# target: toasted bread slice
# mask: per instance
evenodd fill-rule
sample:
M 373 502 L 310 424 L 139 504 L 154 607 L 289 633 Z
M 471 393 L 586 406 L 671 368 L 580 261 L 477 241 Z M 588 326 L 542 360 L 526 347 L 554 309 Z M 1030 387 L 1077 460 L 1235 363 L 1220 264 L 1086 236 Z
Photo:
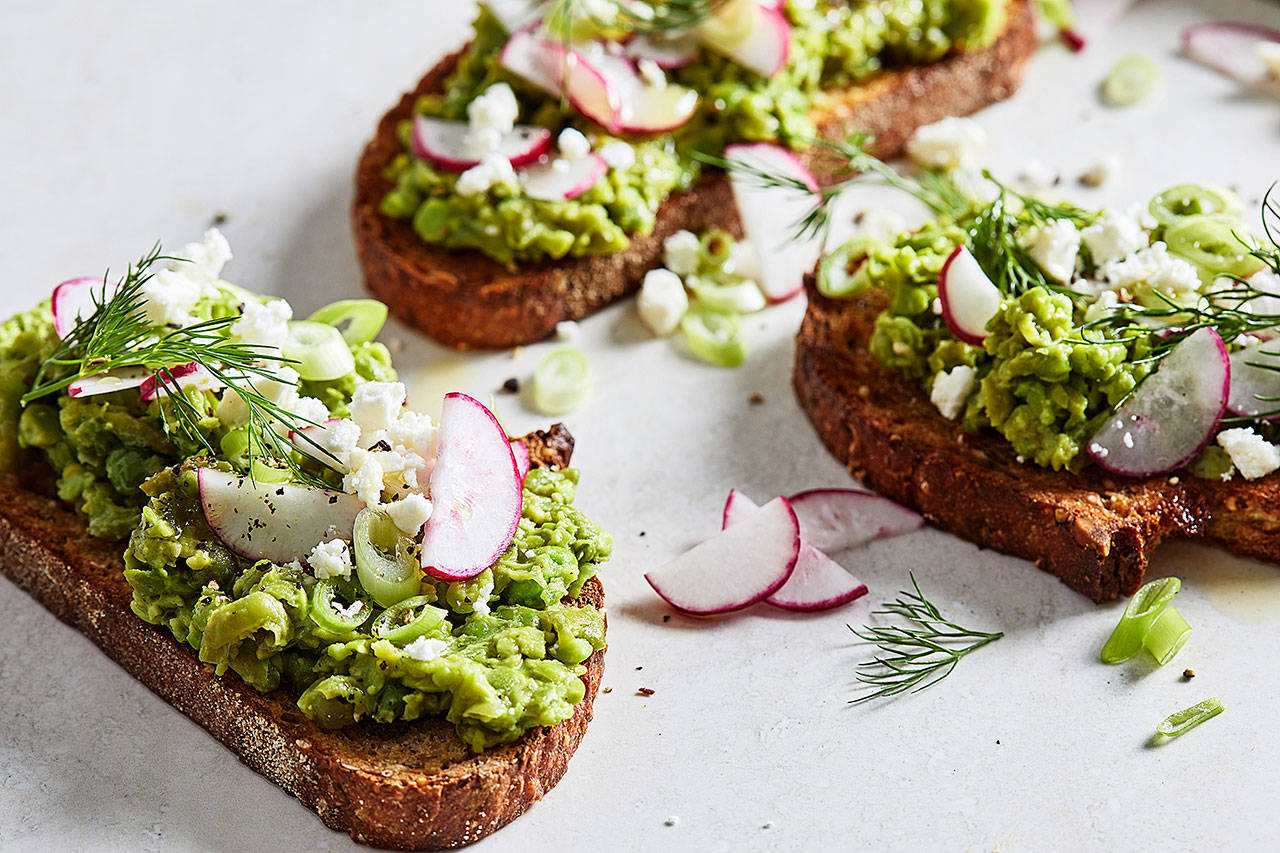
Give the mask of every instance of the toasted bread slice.
M 461 348 L 498 348 L 537 341 L 551 334 L 559 321 L 581 319 L 638 288 L 646 271 L 661 264 L 663 241 L 677 231 L 722 228 L 741 238 L 741 228 L 727 181 L 719 174 L 707 174 L 691 191 L 673 194 L 660 208 L 652 234 L 634 236 L 628 249 L 617 254 L 504 266 L 475 251 L 452 251 L 423 243 L 408 221 L 388 219 L 379 212 L 380 201 L 391 187 L 382 174 L 402 148 L 395 127 L 410 115 L 419 95 L 439 92 L 461 53 L 443 59 L 383 119 L 359 161 L 352 215 L 355 240 L 367 287 L 399 317 L 441 343 Z M 952 115 L 965 115 L 1011 95 L 1019 84 L 1025 63 L 1036 43 L 1030 0 L 1010 0 L 1005 30 L 990 48 L 959 52 L 936 63 L 878 75 L 868 83 L 820 100 L 813 118 L 824 136 L 841 139 L 854 130 L 875 134 L 874 153 L 885 158 L 899 152 L 914 129 Z
M 1056 472 L 1019 461 L 1012 447 L 994 431 L 972 436 L 937 412 L 920 384 L 884 367 L 867 349 L 875 319 L 886 303 L 883 291 L 875 290 L 856 300 L 831 300 L 817 293 L 811 276 L 806 285 L 809 303 L 797 340 L 792 380 L 798 397 L 826 446 L 866 485 L 922 512 L 933 523 L 979 545 L 1028 559 L 1096 602 L 1131 595 L 1141 585 L 1152 550 L 1167 536 L 1199 537 L 1239 555 L 1280 562 L 1280 473 L 1257 480 L 1209 481 L 1186 475 L 1126 480 L 1091 466 L 1079 474 Z
M 324 731 L 298 710 L 295 697 L 282 690 L 263 695 L 234 676 L 218 677 L 190 647 L 175 640 L 167 630 L 141 621 L 129 608 L 132 590 L 123 577 L 122 544 L 89 538 L 84 521 L 61 503 L 38 492 L 39 484 L 0 474 L 0 570 L 63 621 L 76 628 L 154 692 L 210 732 L 248 765 L 316 812 L 327 826 L 350 833 L 353 839 L 380 847 L 413 850 L 443 849 L 471 843 L 515 819 L 558 782 L 586 729 L 603 670 L 603 648 L 586 661 L 586 694 L 570 718 L 554 726 L 530 730 L 520 740 L 474 755 L 458 738 L 451 724 L 438 718 L 395 724 L 360 723 L 337 731 Z M 534 465 L 568 465 L 573 439 L 561 425 L 524 437 Z M 573 604 L 603 608 L 603 587 L 592 578 Z

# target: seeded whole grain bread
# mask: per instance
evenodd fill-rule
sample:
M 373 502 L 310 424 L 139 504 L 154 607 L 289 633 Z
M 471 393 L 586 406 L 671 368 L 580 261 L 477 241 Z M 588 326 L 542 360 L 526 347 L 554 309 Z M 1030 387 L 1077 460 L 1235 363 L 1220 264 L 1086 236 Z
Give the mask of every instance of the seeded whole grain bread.
M 706 174 L 692 190 L 673 194 L 659 210 L 652 234 L 634 236 L 627 250 L 609 255 L 504 266 L 475 251 L 452 251 L 423 243 L 408 220 L 386 218 L 379 211 L 380 202 L 391 186 L 382 173 L 402 148 L 396 134 L 397 124 L 409 117 L 418 96 L 439 92 L 462 52 L 444 58 L 382 118 L 358 165 L 352 216 L 354 236 L 367 288 L 390 307 L 393 314 L 441 343 L 460 348 L 500 348 L 537 341 L 553 333 L 557 322 L 579 319 L 638 289 L 646 271 L 661 265 L 663 240 L 680 229 L 700 232 L 718 226 L 741 238 L 742 232 L 727 180 L 720 174 Z M 839 139 L 857 131 L 875 134 L 874 153 L 884 158 L 899 152 L 914 129 L 952 115 L 965 115 L 1014 94 L 1036 41 L 1030 0 L 1008 0 L 1007 24 L 996 42 L 986 49 L 958 52 L 935 63 L 881 73 L 865 84 L 818 99 L 813 116 L 822 136 Z
M 855 300 L 831 300 L 816 292 L 811 275 L 805 284 L 809 303 L 797 340 L 792 380 L 799 400 L 826 446 L 864 484 L 923 513 L 931 523 L 979 545 L 1025 558 L 1098 603 L 1133 594 L 1140 586 L 1153 549 L 1168 536 L 1194 537 L 1241 556 L 1280 562 L 1280 473 L 1257 480 L 1208 481 L 1184 474 L 1128 480 L 1090 466 L 1078 475 L 1019 462 L 1010 444 L 992 430 L 973 436 L 939 413 L 922 386 L 885 367 L 867 350 L 875 319 L 887 301 L 878 288 Z
M 233 675 L 220 677 L 165 629 L 144 622 L 130 611 L 131 589 L 123 577 L 122 543 L 89 538 L 83 521 L 60 502 L 41 493 L 48 485 L 0 474 L 0 570 L 63 621 L 82 632 L 116 662 L 226 745 L 240 760 L 315 811 L 328 827 L 348 832 L 355 841 L 386 848 L 420 851 L 471 844 L 515 819 L 559 781 L 589 722 L 603 669 L 603 648 L 586 661 L 586 694 L 570 718 L 554 726 L 534 729 L 515 742 L 473 755 L 445 720 L 438 718 L 393 724 L 361 723 L 336 731 L 324 731 L 298 710 L 295 696 L 281 690 L 262 695 Z M 535 466 L 562 467 L 568 464 L 574 441 L 559 423 L 550 430 L 523 437 Z M 592 578 L 572 604 L 603 608 L 603 587 Z

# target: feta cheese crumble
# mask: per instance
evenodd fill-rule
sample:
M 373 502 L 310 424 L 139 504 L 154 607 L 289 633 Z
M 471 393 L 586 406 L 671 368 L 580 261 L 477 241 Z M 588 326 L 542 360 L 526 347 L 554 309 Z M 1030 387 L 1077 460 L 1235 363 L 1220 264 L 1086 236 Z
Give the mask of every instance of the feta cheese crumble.
M 511 87 L 505 83 L 498 83 L 491 86 L 467 105 L 470 141 L 484 155 L 494 154 L 499 150 L 501 139 L 512 132 L 519 113 L 519 106 Z
M 1280 449 L 1266 440 L 1251 428 L 1235 428 L 1221 431 L 1217 437 L 1217 443 L 1226 451 L 1235 467 L 1245 479 L 1255 479 L 1266 475 L 1280 468 Z
M 406 399 L 406 389 L 402 382 L 389 382 L 371 381 L 359 385 L 353 392 L 349 406 L 351 419 L 360 427 L 362 436 L 368 439 L 375 431 L 386 430 L 397 422 Z
M 1028 252 L 1031 257 L 1051 279 L 1060 283 L 1067 283 L 1073 278 L 1082 234 L 1071 221 L 1064 219 L 1056 219 L 1036 229 L 1029 235 Z
M 1156 242 L 1149 247 L 1143 248 L 1122 260 L 1109 262 L 1100 266 L 1098 276 L 1116 288 L 1122 288 L 1133 292 L 1141 285 L 1160 292 L 1179 304 L 1184 304 L 1199 291 L 1201 283 L 1196 267 L 1186 260 L 1170 255 L 1164 242 Z
M 1148 233 L 1142 226 L 1140 215 L 1136 208 L 1121 212 L 1108 209 L 1092 224 L 1081 230 L 1081 238 L 1096 265 L 1100 265 L 1123 259 L 1147 247 L 1149 243 Z
M 666 336 L 674 332 L 689 307 L 688 299 L 682 280 L 671 270 L 660 268 L 646 273 L 637 301 L 637 308 L 642 321 L 656 336 Z
M 939 373 L 935 379 L 930 395 L 931 402 L 935 405 L 943 416 L 950 420 L 955 420 L 961 413 L 967 401 L 977 386 L 976 373 L 972 366 L 961 364 L 944 373 Z
M 288 341 L 288 324 L 293 315 L 292 309 L 288 302 L 282 299 L 272 299 L 263 304 L 250 300 L 243 304 L 241 317 L 230 326 L 229 333 L 233 340 L 245 344 L 282 349 Z
M 667 237 L 664 242 L 664 264 L 667 269 L 679 276 L 689 275 L 697 272 L 702 255 L 701 242 L 697 235 L 687 230 L 680 230 Z
M 938 122 L 918 128 L 907 142 L 906 150 L 909 157 L 922 166 L 945 170 L 973 168 L 987 144 L 987 132 L 973 118 L 947 117 Z
M 616 141 L 605 144 L 600 150 L 600 155 L 611 169 L 627 169 L 634 165 L 636 158 L 635 149 L 629 144 L 622 141 Z
M 334 578 L 349 578 L 353 567 L 349 551 L 346 542 L 340 539 L 334 539 L 318 544 L 313 548 L 307 560 L 314 576 L 320 580 L 326 580 Z
M 585 135 L 575 128 L 567 127 L 561 131 L 557 138 L 557 146 L 562 156 L 569 161 L 581 160 L 589 155 L 591 150 L 591 144 Z
M 412 659 L 425 662 L 439 657 L 448 649 L 450 644 L 446 641 L 436 638 L 421 636 L 416 638 L 403 648 L 403 653 Z
M 399 530 L 408 536 L 415 537 L 430 518 L 433 508 L 432 503 L 425 497 L 418 493 L 410 493 L 402 498 L 392 502 L 385 507 L 386 512 Z

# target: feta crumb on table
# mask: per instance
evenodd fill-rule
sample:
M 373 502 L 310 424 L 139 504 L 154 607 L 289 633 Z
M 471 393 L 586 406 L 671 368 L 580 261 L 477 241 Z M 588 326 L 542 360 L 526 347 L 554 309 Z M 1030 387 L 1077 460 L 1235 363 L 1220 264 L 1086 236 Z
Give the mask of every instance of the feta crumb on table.
M 656 336 L 665 336 L 674 332 L 689 307 L 688 297 L 680 277 L 670 270 L 659 268 L 646 273 L 637 301 L 637 308 L 643 322 Z

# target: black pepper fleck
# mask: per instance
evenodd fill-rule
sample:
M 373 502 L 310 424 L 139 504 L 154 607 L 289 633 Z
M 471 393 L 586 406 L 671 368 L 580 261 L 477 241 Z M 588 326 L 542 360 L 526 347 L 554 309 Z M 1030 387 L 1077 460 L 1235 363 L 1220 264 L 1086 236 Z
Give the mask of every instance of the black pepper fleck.
M 749 404 L 754 405 L 759 405 L 764 403 L 764 399 L 762 395 L 758 393 L 752 393 L 748 398 Z
M 518 378 L 512 377 L 504 381 L 502 387 L 502 391 L 509 393 L 518 393 L 520 389 L 520 384 Z

